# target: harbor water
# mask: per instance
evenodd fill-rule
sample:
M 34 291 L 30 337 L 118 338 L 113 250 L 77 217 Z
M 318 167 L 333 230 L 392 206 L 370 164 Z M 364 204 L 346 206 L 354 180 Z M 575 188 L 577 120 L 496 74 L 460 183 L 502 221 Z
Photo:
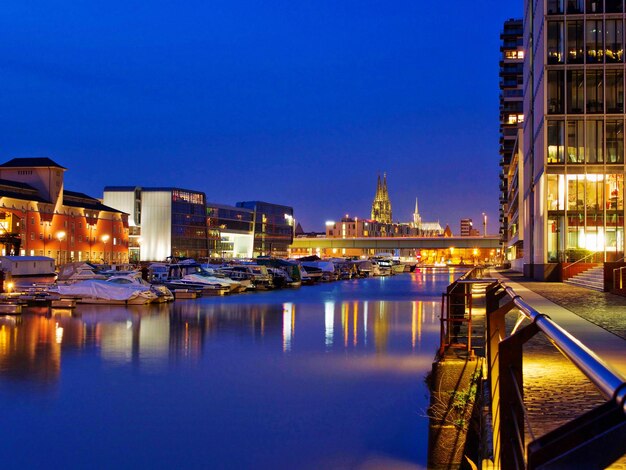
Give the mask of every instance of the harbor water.
M 428 388 L 423 380 L 430 369 L 438 344 L 441 292 L 465 271 L 438 269 L 388 277 L 353 280 L 226 297 L 210 297 L 142 307 L 78 306 L 75 310 L 27 311 L 22 315 L 0 317 L 0 399 L 2 430 L 0 444 L 3 468 L 265 468 L 273 469 L 368 468 L 424 468 L 426 464 Z

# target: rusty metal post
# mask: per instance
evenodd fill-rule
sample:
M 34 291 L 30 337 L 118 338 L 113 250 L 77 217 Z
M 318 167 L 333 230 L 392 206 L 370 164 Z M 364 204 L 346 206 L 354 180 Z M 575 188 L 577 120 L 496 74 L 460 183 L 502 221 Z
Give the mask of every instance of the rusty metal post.
M 500 342 L 499 347 L 500 400 L 501 420 L 501 462 L 502 468 L 525 468 L 526 448 L 524 435 L 525 409 L 523 401 L 523 345 L 540 330 L 534 322 L 523 328 L 513 335 Z
M 486 312 L 486 337 L 485 341 L 488 377 L 491 400 L 490 399 L 493 437 L 493 456 L 495 468 L 500 468 L 500 450 L 501 444 L 500 421 L 500 394 L 499 385 L 500 381 L 499 362 L 499 343 L 506 337 L 505 326 L 505 316 L 514 306 L 512 300 L 502 307 L 500 307 L 500 300 L 507 294 L 499 283 L 488 285 L 485 292 Z

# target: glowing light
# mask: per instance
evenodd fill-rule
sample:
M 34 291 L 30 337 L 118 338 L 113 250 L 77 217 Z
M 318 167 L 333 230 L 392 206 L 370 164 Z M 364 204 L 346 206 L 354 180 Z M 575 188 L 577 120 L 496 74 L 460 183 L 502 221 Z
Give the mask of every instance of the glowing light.
M 335 224 L 335 222 L 333 221 L 326 221 L 325 224 L 327 227 L 330 226 L 334 226 Z
M 57 324 L 59 323 L 56 323 L 55 326 L 55 339 L 57 344 L 61 344 L 62 343 L 63 333 L 64 329 Z
M 334 330 L 334 302 L 325 302 L 325 344 L 327 348 L 331 348 L 333 344 Z
M 283 351 L 287 352 L 291 351 L 292 344 L 294 315 L 293 314 L 293 303 L 283 303 Z

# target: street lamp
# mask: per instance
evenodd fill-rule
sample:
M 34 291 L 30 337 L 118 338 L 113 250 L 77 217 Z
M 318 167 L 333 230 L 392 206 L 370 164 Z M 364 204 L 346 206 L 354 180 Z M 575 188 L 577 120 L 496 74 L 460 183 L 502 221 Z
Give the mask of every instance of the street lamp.
M 62 262 L 61 251 L 61 243 L 66 234 L 64 231 L 60 231 L 56 233 L 57 237 L 58 241 L 59 239 L 59 245 L 58 262 L 59 266 Z
M 487 217 L 486 213 L 483 212 L 482 214 L 483 218 L 484 236 L 485 238 L 487 235 Z
M 106 234 L 101 237 L 103 244 L 103 260 L 106 264 L 106 244 L 110 237 L 108 234 Z

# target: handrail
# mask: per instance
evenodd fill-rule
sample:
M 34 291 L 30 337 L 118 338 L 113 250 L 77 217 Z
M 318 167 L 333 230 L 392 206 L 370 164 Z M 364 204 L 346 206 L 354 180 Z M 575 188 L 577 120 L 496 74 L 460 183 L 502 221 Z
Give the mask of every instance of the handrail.
M 597 252 L 593 252 L 588 255 L 572 263 L 567 265 L 566 268 L 568 268 L 568 269 L 577 264 L 593 256 L 597 255 Z
M 503 286 L 517 308 L 525 314 L 547 337 L 560 351 L 578 367 L 600 391 L 606 399 L 615 399 L 625 415 L 626 413 L 626 380 L 615 372 L 594 353 L 577 339 L 553 321 L 546 315 L 539 312 L 526 303 L 512 288 Z

